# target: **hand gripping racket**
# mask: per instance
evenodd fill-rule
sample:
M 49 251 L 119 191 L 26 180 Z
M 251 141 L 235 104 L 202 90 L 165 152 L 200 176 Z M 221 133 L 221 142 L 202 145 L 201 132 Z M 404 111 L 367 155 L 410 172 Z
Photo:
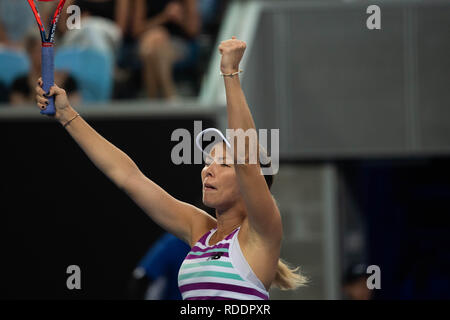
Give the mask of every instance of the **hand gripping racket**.
M 54 39 L 56 27 L 58 20 L 66 0 L 60 0 L 51 21 L 48 37 L 46 37 L 46 33 L 39 13 L 36 5 L 35 0 L 27 0 L 34 14 L 40 31 L 42 46 L 41 64 L 43 85 L 43 90 L 48 94 L 50 89 L 54 84 Z M 55 115 L 54 96 L 47 98 L 49 99 L 49 103 L 46 109 L 39 112 L 42 114 L 51 115 Z M 38 0 L 45 2 L 54 1 L 52 0 Z

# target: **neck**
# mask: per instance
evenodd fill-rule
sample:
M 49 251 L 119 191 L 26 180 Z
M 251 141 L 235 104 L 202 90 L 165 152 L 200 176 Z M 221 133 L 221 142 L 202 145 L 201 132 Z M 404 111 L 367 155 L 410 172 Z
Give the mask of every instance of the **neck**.
M 247 215 L 246 213 L 245 206 L 241 205 L 236 205 L 236 206 L 223 210 L 216 209 L 217 229 L 213 237 L 218 241 L 222 240 L 225 237 L 242 224 L 244 220 Z

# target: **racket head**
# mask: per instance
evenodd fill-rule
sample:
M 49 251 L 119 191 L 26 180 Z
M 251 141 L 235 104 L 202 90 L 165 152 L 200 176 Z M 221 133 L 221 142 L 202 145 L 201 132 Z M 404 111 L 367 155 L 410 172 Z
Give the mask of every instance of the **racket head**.
M 65 4 L 66 0 L 60 0 L 58 4 L 57 8 L 56 8 L 50 24 L 49 33 L 47 40 L 49 40 L 46 42 L 54 43 L 54 37 L 56 30 L 56 26 L 57 24 L 63 8 Z M 43 1 L 50 1 L 48 0 L 40 0 Z
M 65 4 L 66 0 L 59 0 L 58 4 L 51 19 L 50 24 L 48 31 L 48 36 L 46 33 L 43 21 L 39 13 L 38 7 L 36 4 L 36 0 L 31 0 L 27 0 L 32 10 L 39 28 L 41 36 L 42 43 L 49 43 L 54 44 L 54 38 L 56 30 L 56 26 L 63 8 Z M 39 2 L 52 2 L 57 0 L 37 0 Z
M 42 20 L 39 13 L 38 8 L 34 0 L 27 0 L 32 10 L 34 15 L 40 31 L 41 39 L 42 43 L 44 43 L 46 39 L 45 30 Z

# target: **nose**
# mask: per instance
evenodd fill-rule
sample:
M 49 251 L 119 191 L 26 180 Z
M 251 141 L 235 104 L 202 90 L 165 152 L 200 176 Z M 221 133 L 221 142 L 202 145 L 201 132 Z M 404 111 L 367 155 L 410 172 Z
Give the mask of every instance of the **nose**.
M 214 169 L 217 163 L 213 162 L 208 165 L 205 165 L 204 169 L 203 169 L 205 177 L 205 178 L 210 176 L 213 177 L 214 177 L 215 174 Z
M 206 177 L 211 176 L 213 176 L 213 168 L 211 168 L 215 165 L 213 164 L 208 165 L 210 166 L 205 166 L 205 169 Z

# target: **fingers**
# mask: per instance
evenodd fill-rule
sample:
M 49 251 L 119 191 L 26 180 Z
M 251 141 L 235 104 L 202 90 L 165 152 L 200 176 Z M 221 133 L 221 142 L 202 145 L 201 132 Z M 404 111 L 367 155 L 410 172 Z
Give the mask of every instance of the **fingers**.
M 37 106 L 38 106 L 40 110 L 45 110 L 48 104 L 38 103 L 37 102 Z
M 39 78 L 37 82 L 37 86 L 35 87 L 36 95 L 36 99 L 37 105 L 41 110 L 45 110 L 49 103 L 49 102 L 48 98 L 56 94 L 59 94 L 62 89 L 61 89 L 55 85 L 51 87 L 49 92 L 47 95 L 46 93 L 43 88 L 42 89 L 43 83 L 42 78 Z
M 45 109 L 48 105 L 48 99 L 47 99 L 42 95 L 36 95 L 37 106 L 42 110 L 46 110 Z
M 48 96 L 52 96 L 56 94 L 57 94 L 57 89 L 56 85 L 55 85 L 51 87 L 49 91 Z
M 51 87 L 48 94 L 46 95 L 45 91 L 42 89 L 43 83 L 42 78 L 39 78 L 37 82 L 39 84 L 35 88 L 37 94 L 43 96 L 51 96 L 60 94 L 64 92 L 64 90 L 58 87 L 56 84 Z
M 219 50 L 222 52 L 225 49 L 237 49 L 235 48 L 245 49 L 246 47 L 246 42 L 244 41 L 239 40 L 234 36 L 232 36 L 232 39 L 226 40 L 221 42 L 219 46 Z
M 48 104 L 48 99 L 44 98 L 45 92 L 42 88 L 43 83 L 42 78 L 39 78 L 37 82 L 37 86 L 35 87 L 36 95 L 37 106 L 42 110 L 46 110 L 45 109 Z
M 58 95 L 64 93 L 64 90 L 58 87 L 57 85 L 54 85 L 50 88 L 48 96 Z
M 36 96 L 37 105 L 41 110 L 45 110 L 48 105 L 49 102 L 47 98 L 44 97 L 45 92 L 39 86 L 38 88 L 37 86 L 36 91 L 40 90 L 40 91 Z
M 41 96 L 44 96 L 45 95 L 45 91 L 43 90 L 41 86 L 36 86 L 35 89 L 36 93 Z
M 49 100 L 46 98 L 42 96 L 38 95 L 37 94 L 36 99 L 37 103 L 43 105 L 48 105 Z

